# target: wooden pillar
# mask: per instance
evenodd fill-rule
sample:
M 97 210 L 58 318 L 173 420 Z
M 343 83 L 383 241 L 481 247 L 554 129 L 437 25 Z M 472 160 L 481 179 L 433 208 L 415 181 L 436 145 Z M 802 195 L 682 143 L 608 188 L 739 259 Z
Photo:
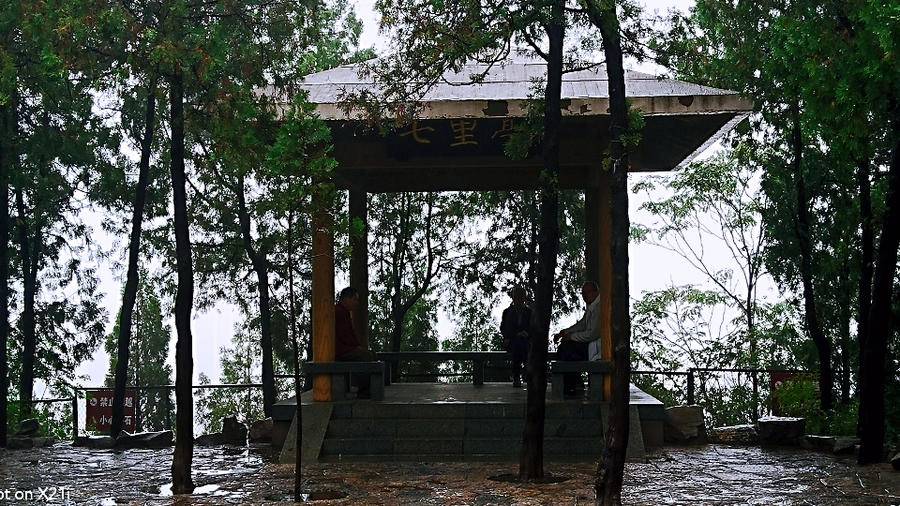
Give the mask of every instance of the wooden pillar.
M 349 208 L 350 240 L 351 252 L 349 269 L 350 281 L 350 286 L 357 289 L 359 293 L 359 304 L 353 315 L 354 328 L 363 346 L 368 348 L 368 285 L 369 281 L 368 270 L 368 233 L 367 210 L 367 194 L 364 190 L 352 189 L 349 192 Z M 362 231 L 358 227 L 358 223 L 362 223 Z
M 331 218 L 328 214 L 327 208 L 320 202 L 312 218 L 313 225 L 312 262 L 312 328 L 313 356 L 315 362 L 333 362 L 335 357 L 334 294 L 334 241 Z M 328 401 L 332 399 L 330 375 L 317 375 L 313 382 L 313 396 L 315 401 Z
M 600 172 L 596 187 L 590 187 L 585 190 L 585 244 L 586 278 L 598 282 L 600 294 L 600 324 L 601 358 L 605 361 L 611 361 L 613 356 L 612 337 L 612 282 L 611 231 L 612 222 L 609 175 L 605 170 Z M 605 399 L 610 399 L 612 394 L 612 375 L 605 375 L 603 389 Z

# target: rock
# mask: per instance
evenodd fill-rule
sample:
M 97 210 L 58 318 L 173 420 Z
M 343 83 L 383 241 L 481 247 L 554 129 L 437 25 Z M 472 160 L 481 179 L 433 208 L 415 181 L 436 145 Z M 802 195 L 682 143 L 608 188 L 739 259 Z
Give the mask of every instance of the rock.
M 116 446 L 116 440 L 108 435 L 102 435 L 98 436 L 78 436 L 73 442 L 73 446 L 87 447 L 93 449 L 110 449 Z
M 54 438 L 48 437 L 33 437 L 32 440 L 33 447 L 37 448 L 46 447 L 52 446 L 55 442 Z
M 15 436 L 7 437 L 7 449 L 11 450 L 28 449 L 32 448 L 34 446 L 32 438 L 28 437 Z
M 249 429 L 249 441 L 252 443 L 268 443 L 272 441 L 272 433 L 274 425 L 272 417 L 256 421 L 252 423 Z
M 692 406 L 675 406 L 666 409 L 664 436 L 666 442 L 677 443 L 706 442 L 706 434 L 703 407 L 694 405 Z
M 781 417 L 769 416 L 758 419 L 758 433 L 760 443 L 772 445 L 798 445 L 805 432 L 805 419 L 796 417 Z
M 898 453 L 894 455 L 890 462 L 894 470 L 896 470 L 900 471 L 900 453 Z
M 7 449 L 12 450 L 22 449 L 39 448 L 51 446 L 54 442 L 54 439 L 49 437 L 35 437 L 13 436 L 7 437 Z
M 832 436 L 812 435 L 807 435 L 800 439 L 800 444 L 803 448 L 811 450 L 830 452 L 834 450 L 835 443 L 837 438 Z
M 115 441 L 115 448 L 121 448 L 159 449 L 172 446 L 173 442 L 173 432 L 167 430 L 156 432 L 144 432 L 132 434 L 123 431 Z
M 35 419 L 27 419 L 20 421 L 19 428 L 15 434 L 15 436 L 23 436 L 28 437 L 36 435 L 39 432 L 40 428 L 39 422 Z
M 743 445 L 753 445 L 758 443 L 759 437 L 755 426 L 750 423 L 745 425 L 741 425 L 713 428 L 708 433 L 708 438 L 710 442 L 722 444 Z
M 831 451 L 835 454 L 851 454 L 855 452 L 856 448 L 860 443 L 859 438 L 853 437 L 837 437 Z
M 195 438 L 194 444 L 198 446 L 214 446 L 221 445 L 225 444 L 221 433 L 211 433 L 209 434 L 204 434 Z
M 238 421 L 236 417 L 232 416 L 223 419 L 221 435 L 223 439 L 224 444 L 246 445 L 247 441 L 247 427 L 242 423 Z

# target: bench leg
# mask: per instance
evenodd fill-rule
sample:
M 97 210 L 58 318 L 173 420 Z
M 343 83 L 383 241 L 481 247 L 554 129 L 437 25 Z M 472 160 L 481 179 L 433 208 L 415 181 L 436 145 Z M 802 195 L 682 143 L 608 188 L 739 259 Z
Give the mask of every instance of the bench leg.
M 551 373 L 551 398 L 560 400 L 564 400 L 564 375 L 559 373 Z
M 369 381 L 371 400 L 384 400 L 384 389 L 385 379 L 383 373 L 374 373 L 370 375 Z
M 588 395 L 588 400 L 597 401 L 603 401 L 603 374 L 596 374 L 588 373 L 589 380 Z
M 484 383 L 484 361 L 479 361 L 477 360 L 473 362 L 473 382 L 475 386 L 482 386 Z
M 331 374 L 332 382 L 332 401 L 341 401 L 347 399 L 348 385 L 349 387 L 348 379 L 346 374 L 341 373 L 341 374 Z
M 385 360 L 384 365 L 384 380 L 383 382 L 385 386 L 390 386 L 392 383 L 392 377 L 391 362 Z

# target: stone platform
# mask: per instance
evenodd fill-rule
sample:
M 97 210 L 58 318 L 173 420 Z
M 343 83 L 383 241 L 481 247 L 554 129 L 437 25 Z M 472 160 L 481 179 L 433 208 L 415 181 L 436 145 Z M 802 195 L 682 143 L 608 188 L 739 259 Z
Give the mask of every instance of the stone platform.
M 354 400 L 325 403 L 312 401 L 311 391 L 301 395 L 304 411 L 304 461 L 366 460 L 418 460 L 441 461 L 477 460 L 505 461 L 517 459 L 520 450 L 527 392 L 523 389 L 515 389 L 508 383 L 487 383 L 477 387 L 470 384 L 418 383 L 400 383 L 386 387 L 384 401 Z M 602 449 L 608 409 L 608 402 L 577 400 L 559 401 L 547 398 L 545 421 L 545 459 L 561 461 L 579 461 L 595 459 Z M 629 442 L 629 458 L 642 459 L 645 446 L 661 446 L 664 412 L 663 403 L 631 385 L 631 413 L 633 430 Z M 293 454 L 293 437 L 286 438 L 291 429 L 296 402 L 294 397 L 275 404 L 273 412 L 275 426 L 273 444 L 281 447 L 288 438 L 287 453 Z

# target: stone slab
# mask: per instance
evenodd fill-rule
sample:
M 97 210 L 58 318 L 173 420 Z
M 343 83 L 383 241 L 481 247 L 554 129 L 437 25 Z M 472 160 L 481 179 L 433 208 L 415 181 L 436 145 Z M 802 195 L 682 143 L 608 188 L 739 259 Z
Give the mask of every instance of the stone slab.
M 302 411 L 302 434 L 301 461 L 305 463 L 313 463 L 318 461 L 329 422 L 331 417 L 332 409 L 332 403 L 318 403 L 311 406 L 303 406 Z M 291 463 L 295 461 L 296 455 L 296 441 L 297 421 L 295 417 L 292 422 L 280 455 L 279 463 Z

